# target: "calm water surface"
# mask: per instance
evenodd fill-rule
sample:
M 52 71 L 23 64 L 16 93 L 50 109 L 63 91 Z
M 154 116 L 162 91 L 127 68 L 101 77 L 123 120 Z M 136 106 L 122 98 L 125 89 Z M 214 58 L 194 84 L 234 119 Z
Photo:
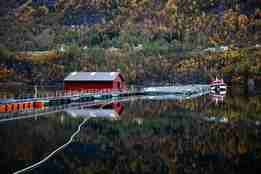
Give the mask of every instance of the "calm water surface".
M 120 174 L 131 173 L 215 173 L 261 173 L 261 96 L 246 96 L 239 93 L 233 94 L 229 93 L 224 99 L 206 96 L 191 100 L 183 101 L 177 101 L 169 99 L 161 100 L 154 98 L 112 104 L 104 107 L 103 112 L 96 108 L 86 108 L 82 110 L 74 109 L 67 109 L 61 112 L 33 118 L 6 122 L 0 122 L 0 167 L 1 173 L 11 173 L 38 162 L 67 141 L 84 119 L 92 113 L 108 118 L 92 118 L 88 120 L 74 140 L 68 147 L 54 156 L 41 166 L 30 171 L 27 173 L 77 173 L 81 174 L 98 173 L 116 173 Z

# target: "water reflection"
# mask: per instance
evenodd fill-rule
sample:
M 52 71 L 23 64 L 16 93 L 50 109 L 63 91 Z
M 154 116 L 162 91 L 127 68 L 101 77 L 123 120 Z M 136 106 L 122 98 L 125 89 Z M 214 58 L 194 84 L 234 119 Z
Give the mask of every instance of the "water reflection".
M 29 173 L 129 173 L 260 173 L 261 151 L 261 126 L 259 121 L 261 113 L 261 96 L 251 96 L 235 95 L 230 93 L 216 104 L 216 99 L 211 96 L 205 96 L 188 100 L 172 100 L 166 98 L 159 100 L 144 99 L 120 103 L 114 102 L 107 104 L 102 104 L 93 108 L 81 106 L 71 109 L 67 108 L 62 112 L 50 114 L 36 119 L 29 119 L 0 123 L 0 167 L 2 173 L 10 173 L 39 161 L 53 150 L 66 142 L 84 118 L 96 115 L 87 122 L 72 144 L 52 158 L 43 165 Z
M 41 117 L 37 119 L 32 118 L 28 119 L 0 123 L 0 142 L 1 146 L 0 153 L 1 154 L 0 165 L 1 173 L 10 173 L 29 165 L 34 163 L 40 159 L 56 147 L 61 144 L 71 135 L 74 130 L 76 125 L 68 125 L 61 124 L 60 119 L 63 115 L 62 113 L 56 113 L 48 115 L 50 117 Z M 70 120 L 70 122 L 74 124 L 78 124 L 80 120 Z M 68 122 L 68 117 L 65 121 Z
M 224 95 L 210 94 L 210 97 L 213 102 L 217 105 L 220 103 L 223 103 L 225 98 L 225 95 Z
M 121 116 L 121 120 L 116 121 L 95 119 L 90 120 L 81 132 L 77 141 L 70 145 L 70 147 L 56 157 L 46 165 L 42 167 L 40 173 L 48 171 L 59 171 L 59 166 L 63 166 L 67 172 L 72 173 L 175 173 L 257 173 L 260 171 L 259 162 L 261 162 L 260 139 L 261 127 L 243 122 L 232 122 L 228 124 L 221 124 L 217 122 L 213 122 L 209 123 L 202 119 L 198 119 L 194 112 L 185 110 L 180 107 L 181 103 L 175 104 L 170 101 L 157 101 L 141 100 L 131 103 L 125 104 L 125 109 Z M 167 105 L 162 111 L 158 111 L 158 107 L 163 107 L 160 105 Z M 136 117 L 128 117 L 131 111 Z M 138 123 L 137 118 L 142 119 L 142 124 Z
M 86 108 L 81 106 L 81 108 L 79 109 L 70 109 L 72 108 L 65 109 L 66 114 L 70 116 L 74 117 L 95 118 L 103 118 L 118 119 L 120 118 L 120 114 L 123 112 L 124 108 L 122 103 L 118 102 L 109 102 L 109 103 L 98 105 L 95 107 L 90 108 L 88 107 Z

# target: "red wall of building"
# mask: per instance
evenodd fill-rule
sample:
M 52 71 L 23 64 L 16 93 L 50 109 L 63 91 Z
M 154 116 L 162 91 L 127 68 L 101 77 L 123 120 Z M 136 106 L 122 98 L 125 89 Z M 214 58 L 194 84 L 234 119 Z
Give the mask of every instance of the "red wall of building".
M 122 76 L 120 74 L 115 80 L 111 81 L 79 81 L 81 82 L 74 81 L 64 82 L 64 90 L 70 91 L 69 90 L 73 91 L 74 90 L 78 91 L 85 90 L 120 90 L 124 90 L 126 89 L 126 85 L 124 84 L 124 80 Z
M 122 79 L 121 79 L 119 75 L 113 82 L 113 89 L 122 89 L 123 85 Z
M 75 90 L 79 91 L 84 90 L 95 90 L 93 89 L 97 90 L 112 89 L 113 87 L 113 82 L 64 82 L 64 90 L 73 90 L 71 91 Z

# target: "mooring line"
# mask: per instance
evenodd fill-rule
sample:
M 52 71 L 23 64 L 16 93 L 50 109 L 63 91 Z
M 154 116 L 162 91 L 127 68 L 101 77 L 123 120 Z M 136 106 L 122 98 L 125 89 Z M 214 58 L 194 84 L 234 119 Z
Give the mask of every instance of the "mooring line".
M 62 150 L 68 146 L 73 140 L 76 135 L 80 132 L 82 126 L 86 123 L 89 118 L 84 119 L 83 121 L 78 127 L 77 131 L 71 136 L 69 141 L 63 145 L 61 146 L 51 153 L 46 157 L 40 161 L 30 166 L 23 169 L 17 171 L 12 174 L 18 174 L 23 173 L 29 170 L 31 170 L 35 168 L 40 166 L 41 164 L 45 162 L 58 152 L 61 150 Z

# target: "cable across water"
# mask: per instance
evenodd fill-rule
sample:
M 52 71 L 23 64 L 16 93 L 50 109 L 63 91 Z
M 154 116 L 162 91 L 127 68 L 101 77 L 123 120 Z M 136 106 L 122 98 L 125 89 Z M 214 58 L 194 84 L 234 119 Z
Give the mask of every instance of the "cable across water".
M 78 127 L 77 131 L 71 136 L 68 142 L 61 146 L 51 153 L 46 157 L 40 161 L 30 166 L 23 169 L 17 171 L 12 174 L 18 174 L 23 173 L 29 170 L 31 170 L 37 167 L 38 167 L 49 159 L 54 155 L 61 150 L 62 150 L 68 146 L 73 140 L 76 135 L 80 132 L 82 126 L 86 123 L 89 118 L 87 118 L 82 121 L 82 122 Z

